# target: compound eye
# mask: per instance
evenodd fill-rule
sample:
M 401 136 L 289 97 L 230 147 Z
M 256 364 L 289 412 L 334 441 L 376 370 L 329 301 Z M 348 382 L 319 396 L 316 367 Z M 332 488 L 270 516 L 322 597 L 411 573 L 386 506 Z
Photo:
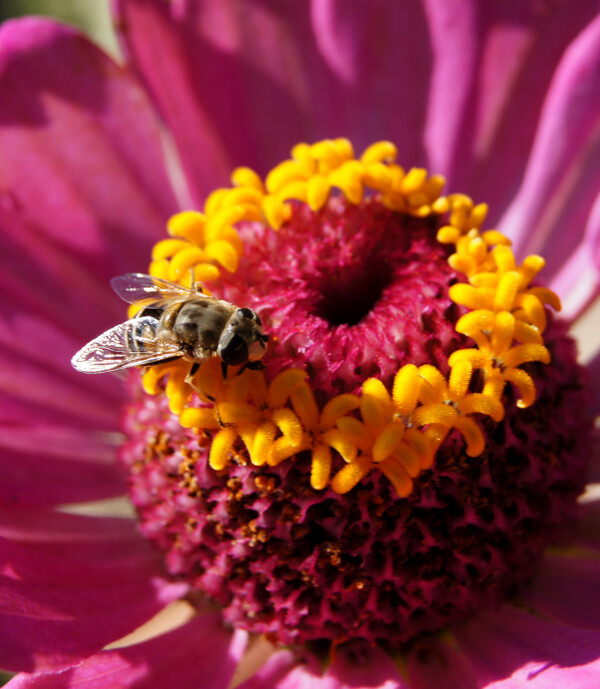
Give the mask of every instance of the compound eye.
M 237 334 L 227 333 L 221 341 L 219 348 L 219 355 L 225 364 L 232 365 L 240 365 L 247 362 L 249 354 L 248 346 L 244 338 Z
M 243 308 L 238 309 L 238 314 L 239 314 L 244 318 L 250 319 L 251 320 L 255 320 L 256 317 L 254 312 L 252 309 L 245 307 L 241 307 Z

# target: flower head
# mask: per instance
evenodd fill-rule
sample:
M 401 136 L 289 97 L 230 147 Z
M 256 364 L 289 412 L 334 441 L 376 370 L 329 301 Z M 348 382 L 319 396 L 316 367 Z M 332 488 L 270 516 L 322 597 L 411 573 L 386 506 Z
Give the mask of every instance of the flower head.
M 356 639 L 398 648 L 424 631 L 432 631 L 506 595 L 513 585 L 530 577 L 549 539 L 572 524 L 576 497 L 583 487 L 591 418 L 572 413 L 587 400 L 572 352 L 550 365 L 550 350 L 568 344 L 543 305 L 561 306 L 553 292 L 530 284 L 543 262 L 533 255 L 519 269 L 501 233 L 483 231 L 483 250 L 466 251 L 473 260 L 464 272 L 451 267 L 460 261 L 438 240 L 475 243 L 486 214 L 483 209 L 458 216 L 453 206 L 476 208 L 468 197 L 442 197 L 442 181 L 421 170 L 403 171 L 395 162 L 395 148 L 388 142 L 375 143 L 357 159 L 348 140 L 296 146 L 291 158 L 266 176 L 266 186 L 247 170 L 233 172 L 234 184 L 244 176 L 252 181 L 209 195 L 204 214 L 176 216 L 169 224 L 181 229 L 191 220 L 196 231 L 149 268 L 159 282 L 165 275 L 193 281 L 222 259 L 195 250 L 222 216 L 229 220 L 220 230 L 244 249 L 239 261 L 209 283 L 212 293 L 247 304 L 259 311 L 272 340 L 260 370 L 222 368 L 217 351 L 193 365 L 200 369 L 190 378 L 186 357 L 147 369 L 143 388 L 163 401 L 136 395 L 127 426 L 130 439 L 122 451 L 144 532 L 165 552 L 168 570 L 221 604 L 226 621 L 287 645 L 327 640 L 336 644 Z M 560 419 L 561 434 L 533 430 L 552 416 Z M 180 415 L 181 429 L 165 423 L 165 407 Z M 536 401 L 536 380 L 544 381 L 545 395 Z M 213 229 L 211 243 L 228 242 Z M 509 435 L 530 437 L 513 444 Z M 306 195 L 320 185 L 316 199 Z
M 379 4 L 367 12 L 325 1 L 277 10 L 273 5 L 122 0 L 115 3 L 124 44 L 144 86 L 71 31 L 36 19 L 4 26 L 0 61 L 0 146 L 7 161 L 0 208 L 5 254 L 14 259 L 1 279 L 11 310 L 7 338 L 3 443 L 6 448 L 3 516 L 5 613 L 11 619 L 0 645 L 0 662 L 25 673 L 12 686 L 175 684 L 224 688 L 231 683 L 252 686 L 481 686 L 550 681 L 582 688 L 597 683 L 597 645 L 597 533 L 594 504 L 577 520 L 594 440 L 592 403 L 555 292 L 560 291 L 570 320 L 597 295 L 593 160 L 598 64 L 596 5 L 586 0 L 574 7 L 526 4 L 502 13 L 476 2 Z M 106 327 L 141 316 L 152 334 L 161 322 L 163 304 L 134 304 L 128 317 L 107 291 L 109 278 L 139 270 L 189 289 L 199 281 L 208 299 L 255 310 L 270 338 L 259 371 L 188 351 L 127 377 L 126 389 L 68 370 L 71 353 Z M 130 520 L 85 515 L 80 503 L 123 493 L 122 475 L 114 460 L 117 449 L 144 540 Z M 145 641 L 118 640 L 172 601 L 189 616 L 180 626 Z M 173 136 L 161 141 L 147 93 Z M 148 36 L 161 45 L 160 64 Z M 331 130 L 349 138 L 324 139 Z

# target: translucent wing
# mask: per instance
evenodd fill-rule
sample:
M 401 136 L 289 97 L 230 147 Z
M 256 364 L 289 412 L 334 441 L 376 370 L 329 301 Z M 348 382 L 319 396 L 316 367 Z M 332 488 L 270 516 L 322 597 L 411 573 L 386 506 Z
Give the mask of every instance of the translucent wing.
M 102 373 L 135 366 L 142 366 L 161 361 L 174 357 L 181 356 L 184 352 L 178 344 L 174 343 L 158 341 L 156 337 L 159 321 L 151 317 L 144 317 L 129 320 L 114 327 L 95 338 L 74 355 L 71 361 L 72 366 L 80 372 L 89 373 Z
M 159 305 L 168 300 L 178 299 L 183 300 L 196 297 L 200 294 L 197 290 L 191 289 L 170 281 L 139 273 L 130 273 L 112 278 L 111 284 L 115 292 L 126 302 L 143 306 Z

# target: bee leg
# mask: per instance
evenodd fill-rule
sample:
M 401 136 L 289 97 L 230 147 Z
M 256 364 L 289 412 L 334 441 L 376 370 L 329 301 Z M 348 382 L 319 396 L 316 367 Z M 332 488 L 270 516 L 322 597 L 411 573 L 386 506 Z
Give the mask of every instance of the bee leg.
M 201 362 L 194 362 L 184 380 L 185 383 L 189 385 L 192 389 L 206 398 L 210 401 L 214 403 L 215 399 L 197 386 L 194 382 L 194 377 L 200 368 Z
M 223 379 L 226 380 L 227 376 L 228 366 L 224 361 L 221 361 L 221 367 Z
M 195 280 L 195 274 L 194 269 L 192 266 L 190 269 L 190 288 L 200 293 L 203 293 L 203 289 L 200 282 L 196 281 Z
M 200 367 L 200 363 L 198 362 L 194 362 L 191 367 L 187 375 L 185 380 L 188 384 L 192 382 L 193 377 L 195 376 L 198 371 Z

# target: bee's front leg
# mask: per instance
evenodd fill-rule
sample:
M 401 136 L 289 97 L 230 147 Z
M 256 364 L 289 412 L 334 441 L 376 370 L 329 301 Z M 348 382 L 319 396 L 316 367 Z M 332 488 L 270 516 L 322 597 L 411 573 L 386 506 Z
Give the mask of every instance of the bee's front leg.
M 184 380 L 184 382 L 190 386 L 194 391 L 198 393 L 203 397 L 214 403 L 215 399 L 197 386 L 194 381 L 194 378 L 200 367 L 201 363 L 196 361 L 192 365 L 189 371 Z

